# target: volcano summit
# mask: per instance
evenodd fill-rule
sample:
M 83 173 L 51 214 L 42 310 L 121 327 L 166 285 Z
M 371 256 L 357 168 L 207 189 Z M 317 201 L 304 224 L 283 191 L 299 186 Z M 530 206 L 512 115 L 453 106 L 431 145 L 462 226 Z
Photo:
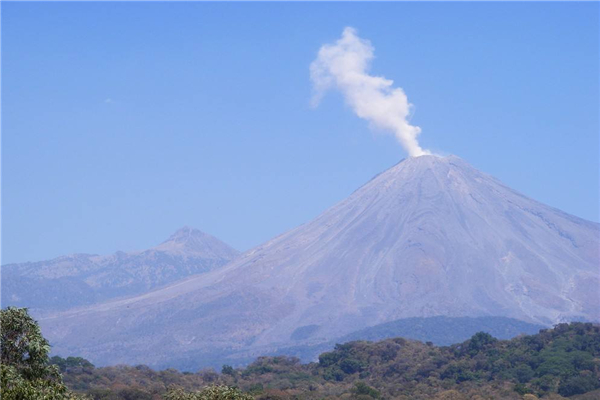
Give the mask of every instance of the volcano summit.
M 178 282 L 143 295 L 62 313 L 39 321 L 58 354 L 79 354 L 99 364 L 120 362 L 162 365 L 172 361 L 222 355 L 257 355 L 295 345 L 311 345 L 326 342 L 366 327 L 404 318 L 438 316 L 503 316 L 546 325 L 573 319 L 600 320 L 599 224 L 583 220 L 525 197 L 455 156 L 441 157 L 427 155 L 406 159 L 390 168 L 311 221 L 250 250 L 222 268 Z

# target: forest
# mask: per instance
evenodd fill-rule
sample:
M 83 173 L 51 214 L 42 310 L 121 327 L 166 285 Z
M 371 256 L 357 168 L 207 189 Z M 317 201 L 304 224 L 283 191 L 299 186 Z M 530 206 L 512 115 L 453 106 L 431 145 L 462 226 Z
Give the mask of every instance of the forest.
M 355 341 L 336 345 L 334 350 L 320 354 L 317 362 L 302 364 L 298 358 L 285 356 L 260 357 L 248 366 L 239 369 L 225 364 L 219 372 L 208 368 L 194 373 L 169 369 L 157 371 L 143 365 L 98 367 L 82 357 L 49 357 L 50 345 L 42 335 L 38 323 L 29 316 L 26 308 L 9 308 L 1 311 L 2 382 L 1 393 L 4 400 L 53 400 L 76 399 L 115 400 L 200 400 L 350 399 L 363 400 L 380 399 L 429 399 L 448 400 L 519 399 L 532 400 L 536 398 L 590 400 L 600 398 L 600 326 L 589 323 L 564 323 L 532 335 L 525 335 L 509 340 L 499 340 L 484 332 L 479 332 L 464 342 L 448 346 L 436 346 L 431 343 L 397 338 L 375 342 Z
M 85 359 L 73 357 L 66 358 L 52 357 L 51 362 L 59 367 L 67 386 L 76 392 L 86 394 L 95 399 L 148 399 L 160 399 L 170 388 L 177 387 L 187 391 L 194 391 L 210 385 L 223 385 L 237 388 L 257 399 L 482 399 L 562 398 L 600 399 L 600 327 L 589 323 L 558 324 L 553 329 L 541 330 L 538 334 L 519 337 L 511 340 L 499 340 L 481 331 L 465 342 L 451 346 L 437 347 L 432 344 L 398 338 L 375 342 L 357 341 L 336 345 L 334 350 L 319 355 L 318 362 L 303 364 L 293 357 L 261 357 L 245 368 L 234 368 L 225 364 L 219 372 L 209 369 L 191 373 L 184 373 L 171 369 L 155 371 L 143 365 L 96 368 Z

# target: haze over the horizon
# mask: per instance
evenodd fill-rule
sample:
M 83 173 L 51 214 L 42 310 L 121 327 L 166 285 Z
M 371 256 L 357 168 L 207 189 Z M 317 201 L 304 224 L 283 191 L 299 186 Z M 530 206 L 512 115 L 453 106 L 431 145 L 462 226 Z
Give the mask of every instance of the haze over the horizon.
M 316 112 L 307 104 L 312 92 L 306 71 L 323 43 L 334 43 L 345 26 L 354 27 L 377 48 L 370 75 L 385 77 L 404 89 L 415 107 L 410 124 L 427 132 L 419 137 L 422 148 L 453 153 L 532 198 L 588 220 L 599 221 L 599 141 L 599 3 L 252 3 L 15 3 L 2 3 L 2 212 L 2 264 L 45 259 L 77 252 L 106 254 L 147 248 L 162 242 L 179 227 L 190 224 L 243 251 L 308 220 L 345 197 L 376 174 L 397 163 L 405 154 L 393 137 L 375 133 L 334 92 L 323 99 Z

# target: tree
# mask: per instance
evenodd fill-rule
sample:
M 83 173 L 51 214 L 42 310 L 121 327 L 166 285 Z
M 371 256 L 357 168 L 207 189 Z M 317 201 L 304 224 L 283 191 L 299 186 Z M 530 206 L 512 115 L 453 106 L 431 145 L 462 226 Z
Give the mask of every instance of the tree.
M 530 381 L 535 375 L 535 373 L 531 367 L 529 365 L 525 364 L 521 364 L 514 369 L 514 374 L 517 379 L 520 383 L 526 383 Z
M 224 365 L 223 364 L 221 373 L 233 376 L 235 372 L 234 368 L 232 366 L 228 365 Z
M 50 372 L 47 365 L 48 355 L 50 348 L 49 344 L 42 334 L 37 322 L 30 317 L 26 308 L 18 308 L 10 307 L 5 310 L 2 310 L 0 315 L 1 331 L 0 341 L 1 345 L 1 357 L 2 365 L 6 365 L 10 366 L 18 373 L 24 377 L 31 379 L 46 377 Z
M 485 348 L 497 342 L 497 340 L 493 336 L 488 333 L 484 332 L 479 332 L 473 335 L 469 341 L 468 348 L 468 352 L 471 357 L 475 356 L 478 353 Z
M 597 389 L 600 385 L 598 382 L 598 379 L 592 376 L 575 376 L 565 379 L 560 385 L 558 389 L 558 393 L 563 396 L 569 397 L 574 395 L 581 394 Z
M 10 307 L 0 311 L 0 341 L 1 355 L 0 378 L 1 387 L 0 393 L 3 400 L 57 400 L 74 399 L 78 397 L 69 392 L 63 383 L 57 367 L 48 363 L 49 343 L 42 335 L 38 324 L 28 313 L 27 308 L 18 308 Z
M 49 359 L 49 363 L 58 367 L 61 373 L 76 371 L 85 371 L 89 372 L 95 368 L 93 364 L 87 360 L 81 357 L 67 357 L 66 359 L 59 356 L 55 356 Z
M 367 397 L 377 399 L 381 398 L 381 393 L 377 390 L 369 386 L 363 382 L 356 382 L 354 387 L 351 392 L 357 397 L 362 398 Z
M 464 400 L 466 399 L 465 395 L 464 395 L 456 390 L 446 390 L 436 395 L 435 399 L 438 400 Z

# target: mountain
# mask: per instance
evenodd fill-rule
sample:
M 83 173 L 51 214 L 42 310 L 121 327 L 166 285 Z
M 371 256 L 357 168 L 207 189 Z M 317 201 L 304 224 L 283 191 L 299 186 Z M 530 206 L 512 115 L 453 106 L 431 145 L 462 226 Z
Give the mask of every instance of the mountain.
M 447 346 L 458 343 L 463 342 L 478 332 L 486 332 L 498 339 L 507 340 L 523 334 L 529 335 L 538 333 L 544 326 L 504 317 L 450 317 L 438 316 L 426 318 L 408 318 L 381 324 L 348 334 L 337 341 L 341 343 L 360 340 L 376 341 L 399 337 L 426 342 L 431 342 L 438 346 Z
M 438 346 L 446 346 L 463 342 L 478 332 L 485 332 L 496 338 L 505 340 L 514 338 L 521 335 L 529 335 L 537 333 L 546 326 L 534 324 L 511 318 L 503 317 L 451 317 L 438 316 L 434 317 L 417 317 L 401 319 L 380 324 L 359 330 L 327 342 L 319 343 L 315 345 L 303 345 L 279 348 L 274 352 L 262 356 L 277 356 L 281 354 L 296 357 L 304 362 L 316 361 L 319 354 L 334 349 L 337 344 L 355 341 L 377 341 L 399 337 L 431 343 Z M 294 340 L 302 339 L 305 335 L 309 335 L 314 327 L 310 326 L 301 329 L 297 329 L 294 333 Z M 251 362 L 252 358 L 244 361 Z M 217 363 L 214 367 L 221 367 Z
M 219 268 L 237 256 L 238 252 L 221 241 L 212 236 L 195 229 L 184 227 L 173 234 L 168 240 L 157 246 L 144 251 L 126 253 L 120 252 L 106 256 L 79 254 L 59 257 L 52 260 L 17 264 L 9 264 L 2 267 L 2 302 L 3 308 L 10 305 L 28 307 L 38 311 L 61 310 L 77 306 L 88 305 L 118 297 L 140 294 L 191 275 L 203 273 Z
M 294 346 L 309 346 L 327 342 L 367 327 L 405 318 L 442 316 L 453 317 L 503 316 L 543 325 L 569 320 L 600 320 L 599 283 L 600 225 L 565 213 L 525 197 L 457 157 L 424 156 L 408 158 L 379 175 L 316 218 L 249 251 L 222 268 L 186 279 L 143 295 L 55 315 L 39 320 L 45 333 L 50 339 L 56 354 L 78 354 L 97 364 L 116 363 L 143 363 L 151 365 L 186 365 L 190 367 L 259 356 Z

